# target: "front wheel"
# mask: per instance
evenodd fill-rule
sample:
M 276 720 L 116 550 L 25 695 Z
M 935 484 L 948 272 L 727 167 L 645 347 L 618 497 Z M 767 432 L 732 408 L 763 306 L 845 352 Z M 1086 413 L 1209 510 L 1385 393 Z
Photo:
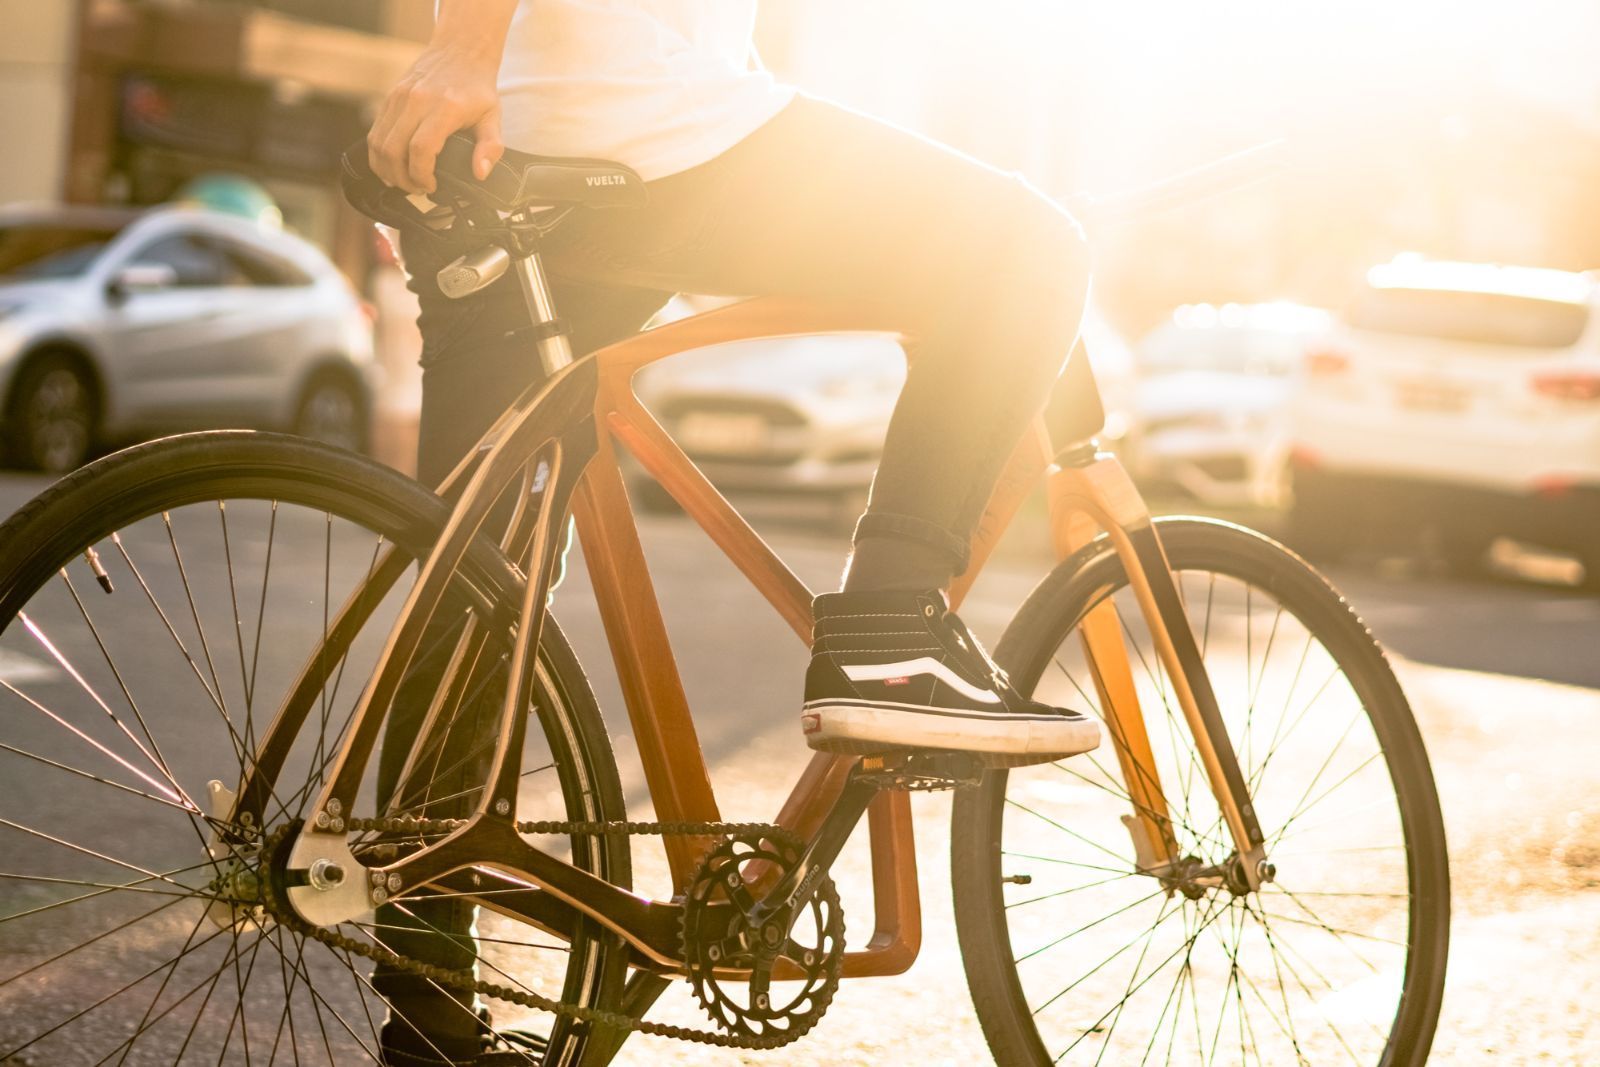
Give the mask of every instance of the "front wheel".
M 1337 593 L 1304 562 L 1268 539 L 1229 524 L 1169 519 L 1158 526 L 1264 832 L 1276 879 L 1256 892 L 1160 880 L 1139 870 L 1124 817 L 1135 813 L 1108 727 L 1101 751 L 1037 767 L 990 773 L 979 787 L 956 796 L 953 832 L 953 876 L 958 931 L 974 1004 L 1000 1064 L 1110 1063 L 1415 1064 L 1425 1061 L 1438 1017 L 1448 943 L 1449 885 L 1442 822 L 1431 772 L 1412 713 L 1378 645 Z M 1024 692 L 1104 717 L 1099 692 L 1074 631 L 1089 610 L 1110 599 L 1119 612 L 1159 781 L 1182 857 L 1216 865 L 1230 858 L 1232 843 L 1116 553 L 1101 539 L 1058 568 L 1033 593 L 1002 638 L 996 656 Z

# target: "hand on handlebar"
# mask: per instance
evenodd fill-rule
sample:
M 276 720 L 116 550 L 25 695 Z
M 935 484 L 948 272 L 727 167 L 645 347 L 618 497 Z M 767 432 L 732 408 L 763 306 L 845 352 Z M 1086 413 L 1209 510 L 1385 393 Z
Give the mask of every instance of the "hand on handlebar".
M 503 153 L 500 119 L 500 104 L 496 86 L 498 58 L 451 46 L 429 46 L 384 100 L 367 140 L 369 166 L 387 184 L 412 193 L 432 193 L 435 189 L 434 164 L 446 139 L 455 131 L 471 128 L 476 140 L 472 171 L 481 181 Z

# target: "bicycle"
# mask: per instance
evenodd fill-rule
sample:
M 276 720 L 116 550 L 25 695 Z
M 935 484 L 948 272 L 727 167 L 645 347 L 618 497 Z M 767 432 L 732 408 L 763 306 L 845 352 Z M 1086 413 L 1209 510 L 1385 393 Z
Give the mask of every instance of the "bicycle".
M 54 485 L 0 526 L 0 746 L 9 767 L 0 825 L 11 871 L 0 871 L 0 1062 L 351 1061 L 377 1058 L 373 961 L 445 990 L 537 1010 L 547 1026 L 525 1054 L 543 1064 L 607 1063 L 632 1031 L 738 1048 L 780 1048 L 809 1032 L 843 980 L 904 973 L 917 957 L 921 933 L 909 794 L 953 787 L 952 870 L 959 940 L 978 1017 L 997 1062 L 1423 1062 L 1438 1018 L 1448 941 L 1449 883 L 1440 810 L 1419 732 L 1382 651 L 1334 589 L 1302 560 L 1263 536 L 1215 520 L 1153 519 L 1125 472 L 1083 432 L 1057 448 L 1042 421 L 1015 450 L 950 598 L 958 605 L 1026 497 L 1043 479 L 1058 563 L 1024 602 L 995 652 L 1019 688 L 1094 712 L 1106 726 L 1102 751 L 1040 766 L 1005 768 L 946 752 L 814 757 L 771 824 L 722 822 L 617 464 L 619 446 L 632 454 L 806 642 L 810 595 L 632 394 L 637 370 L 676 353 L 754 336 L 894 329 L 868 311 L 753 300 L 659 327 L 574 361 L 538 260 L 538 240 L 564 213 L 636 198 L 637 177 L 612 163 L 512 157 L 481 186 L 457 144 L 443 155 L 429 225 L 463 226 L 478 247 L 440 274 L 445 289 L 468 293 L 513 270 L 528 300 L 546 379 L 517 400 L 435 493 L 362 457 L 270 433 L 214 432 L 163 439 L 108 456 Z M 583 672 L 546 606 L 564 560 L 569 515 L 580 540 L 658 821 L 629 822 L 607 732 Z M 407 916 L 408 937 L 448 937 L 419 916 L 443 898 L 476 903 L 495 930 L 464 946 L 472 966 L 450 969 L 390 950 L 381 916 Z M 846 948 L 841 904 L 827 869 L 864 814 L 873 854 L 873 931 L 862 947 Z M 428 659 L 429 699 L 396 781 L 379 788 L 374 756 L 397 694 Z M 632 837 L 662 841 L 676 895 L 655 901 L 630 892 Z M 687 978 L 715 1028 L 670 1027 L 643 1016 L 673 979 Z M 430 618 L 453 626 L 443 646 L 423 648 Z M 488 520 L 507 493 L 516 499 L 509 519 Z M 1093 391 L 1079 358 L 1069 389 Z M 452 799 L 464 818 L 433 815 Z

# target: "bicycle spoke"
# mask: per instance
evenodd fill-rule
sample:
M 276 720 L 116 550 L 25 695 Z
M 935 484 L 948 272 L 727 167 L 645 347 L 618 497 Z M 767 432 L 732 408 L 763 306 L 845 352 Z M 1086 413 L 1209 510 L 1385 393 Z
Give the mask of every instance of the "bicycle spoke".
M 167 760 L 149 727 L 121 672 L 117 667 L 86 607 L 72 582 L 67 570 L 64 568 L 59 572 L 73 601 L 108 667 L 112 672 L 117 685 L 151 747 L 156 763 L 169 781 L 175 783 L 175 777 Z
M 1028 1019 L 1056 1061 L 1089 1064 L 1251 1064 L 1379 1061 L 1389 1039 L 1362 1007 L 1347 1025 L 1344 1004 L 1380 1004 L 1406 977 L 1392 957 L 1411 951 L 1398 934 L 1417 899 L 1399 863 L 1409 854 L 1382 737 L 1363 724 L 1374 717 L 1341 649 L 1294 608 L 1295 589 L 1209 568 L 1180 573 L 1180 593 L 1256 809 L 1279 877 L 1256 892 L 1238 895 L 1202 876 L 1233 857 L 1233 840 L 1159 656 L 1126 585 L 1087 579 L 1069 617 L 1078 621 L 1109 601 L 1118 604 L 1119 631 L 1137 686 L 1154 757 L 1151 763 L 1088 759 L 1011 770 L 993 802 L 1002 814 L 1001 862 L 1050 864 L 1058 873 L 1026 895 L 1001 887 L 996 905 L 1009 924 L 1009 960 L 1022 992 L 1003 1019 Z M 1117 821 L 1154 814 L 1134 800 L 1141 774 L 1160 786 L 1183 865 L 1157 878 L 1124 873 L 1106 854 L 1121 854 Z M 1080 635 L 1063 626 L 1052 648 L 1036 659 L 1049 674 L 1035 698 L 1092 697 Z M 1133 876 L 1149 877 L 1150 896 L 1114 884 Z M 1038 821 L 1059 832 L 1041 848 Z M 1114 744 L 1118 722 L 1102 716 Z M 1011 818 L 1010 807 L 1034 817 Z
M 149 879 L 155 879 L 163 881 L 185 890 L 191 888 L 164 876 L 148 870 L 130 862 L 119 860 L 81 845 L 77 845 L 46 833 L 0 817 L 0 826 L 6 826 L 24 833 L 61 846 L 70 850 L 144 875 Z
M 127 768 L 173 799 L 193 803 L 176 781 L 171 778 L 156 759 L 121 721 L 95 690 L 25 612 L 19 614 L 18 618 L 33 637 L 133 744 L 157 771 L 168 777 L 164 785 L 109 749 L 17 689 L 4 679 L 0 679 L 0 685 Z
M 244 480 L 204 465 L 167 487 L 145 477 L 97 502 L 68 499 L 62 530 L 90 547 L 63 546 L 60 560 L 5 562 L 16 588 L 12 649 L 0 694 L 0 775 L 16 782 L 11 805 L 0 805 L 0 843 L 21 859 L 0 866 L 0 955 L 15 948 L 0 978 L 0 1028 L 31 1062 L 265 1064 L 381 1062 L 380 1031 L 388 1008 L 360 954 L 299 937 L 257 910 L 253 881 L 285 855 L 260 846 L 281 843 L 340 762 L 386 634 L 393 627 L 439 514 L 424 495 L 381 477 L 355 491 L 348 464 L 295 472 L 296 454 L 264 441 L 208 443 L 207 464 L 221 447 L 259 456 L 261 477 Z M 541 647 L 532 723 L 516 772 L 531 783 L 524 803 L 554 808 L 540 817 L 609 821 L 623 816 L 591 697 L 553 626 L 553 662 Z M 434 750 L 408 756 L 410 803 L 453 809 L 481 795 L 477 765 L 496 744 L 504 635 L 488 626 L 462 663 L 469 674 L 443 700 Z M 468 941 L 485 976 L 514 988 L 553 987 L 596 1007 L 610 1007 L 618 947 L 586 927 L 571 944 L 515 917 L 514 910 Z M 447 605 L 504 625 L 516 591 L 492 566 L 477 582 L 471 557 L 446 591 Z M 345 819 L 383 815 L 376 788 L 409 739 L 390 730 L 364 759 Z M 341 924 L 340 929 L 371 944 L 413 924 L 427 940 L 444 934 L 405 915 L 422 897 L 401 897 L 394 922 Z M 480 891 L 431 898 L 510 902 L 538 887 L 491 879 Z M 379 845 L 409 848 L 438 836 L 349 834 L 358 857 Z M 257 774 L 258 807 L 233 815 L 213 808 Z M 422 664 L 412 689 L 426 701 L 438 667 Z M 89 570 L 117 593 L 102 599 L 83 583 Z M 615 844 L 598 841 L 594 868 L 601 874 Z M 112 569 L 104 581 L 96 558 L 77 568 L 96 545 Z M 590 1036 L 577 1026 L 570 1042 L 578 1050 Z M 256 485 L 289 490 L 249 496 Z M 438 1022 L 418 1017 L 423 1034 Z
M 1007 805 L 1018 809 L 1044 822 L 1059 831 L 1094 848 L 1120 862 L 1125 862 L 1124 856 L 1105 846 L 1065 826 L 1059 822 L 1011 798 L 1007 798 Z
M 1130 876 L 1119 875 L 1111 878 L 1104 879 L 1041 895 L 1017 902 L 1010 902 L 1006 904 L 1007 911 L 1020 907 L 1106 885 L 1123 879 Z
M 180 956 L 170 961 L 164 961 L 135 979 L 120 987 L 47 1030 L 30 1039 L 22 1045 L 10 1049 L 0 1055 L 0 1062 L 18 1058 L 22 1052 L 134 988 L 169 966 L 174 966 L 184 957 Z M 225 931 L 219 929 L 189 949 L 187 954 L 191 954 L 223 935 Z M 209 979 L 202 979 L 202 984 Z
M 1057 1062 L 1068 1054 L 1091 1033 L 1095 1033 L 1101 1023 L 1115 1010 L 1114 1006 L 1097 1019 L 1071 1044 L 1055 1058 Z M 1141 989 L 1170 962 L 1187 949 L 1187 945 L 1182 945 L 1154 968 L 1149 975 L 1132 987 L 1129 996 Z M 1133 946 L 1131 941 L 1081 977 L 1070 986 L 1058 993 L 1056 998 L 1062 995 Z M 1188 939 L 1191 943 L 1226 909 L 1219 906 L 1201 921 L 1195 933 Z M 1145 932 L 1146 936 L 1152 934 L 1158 926 L 1169 920 L 1172 916 L 1181 912 L 1181 908 L 1176 911 L 1167 912 Z M 1040 1008 L 1033 1013 L 1038 1014 Z
M 318 1033 L 330 1065 L 337 1062 L 328 1033 L 322 1010 L 325 1001 L 317 991 L 306 966 L 304 951 L 305 938 L 301 935 L 295 935 L 296 959 L 290 966 L 301 978 L 317 1022 Z M 287 956 L 281 943 L 281 928 L 279 928 L 279 936 L 273 940 L 272 947 L 287 963 Z M 364 1049 L 375 1062 L 379 1059 L 377 1053 L 363 1044 Z M 343 1022 L 342 1017 L 328 1005 L 330 1014 L 334 1014 L 336 1021 Z M 361 1043 L 359 1037 L 346 1027 L 354 1039 Z
M 161 997 L 167 988 L 179 964 L 186 954 L 195 937 L 204 925 L 205 916 L 203 912 L 192 928 L 171 964 L 152 998 L 139 1023 L 135 1025 L 134 1034 L 122 1048 L 122 1054 L 118 1060 L 119 1067 L 125 1060 L 137 1038 L 151 1023 L 150 1017 Z M 109 1053 L 106 1059 L 111 1058 Z
M 1 980 L 0 988 L 7 986 L 68 956 L 116 934 L 136 924 L 150 919 L 183 900 L 191 897 L 170 893 L 171 899 L 156 905 L 151 909 L 123 922 L 84 941 L 74 945 Z
M 0 917 L 0 924 L 12 921 L 28 918 L 63 907 L 101 897 L 113 892 L 134 889 L 148 882 L 160 880 L 212 865 L 214 861 L 208 859 L 202 863 L 189 867 L 166 872 L 165 875 L 141 879 L 131 883 L 111 884 L 95 892 L 54 902 L 9 915 Z M 194 896 L 193 892 L 180 894 L 161 889 L 162 894 L 183 897 Z
M 1299 971 L 1289 959 L 1287 954 L 1281 954 L 1279 958 L 1312 1005 L 1316 1007 L 1324 1025 L 1354 1063 L 1361 1064 L 1361 1060 L 1341 1030 L 1334 1025 L 1320 1005 L 1321 998 L 1312 991 Z M 1290 946 L 1285 945 L 1289 951 L 1299 958 L 1317 978 L 1328 992 L 1333 993 L 1337 990 L 1320 971 Z M 1252 914 L 1261 922 L 1264 929 L 1270 928 L 1270 923 L 1266 923 L 1266 913 L 1257 909 L 1252 909 Z
M 198 810 L 169 797 L 159 797 L 135 788 L 59 762 L 33 752 L 0 742 L 0 751 L 5 751 L 70 774 L 123 791 L 130 794 L 191 815 L 203 815 Z M 10 688 L 6 683 L 0 680 L 0 684 Z
M 264 625 L 268 585 L 271 572 L 279 503 L 275 498 L 270 504 L 268 530 L 256 624 L 247 689 L 247 702 L 253 704 L 258 674 L 261 641 Z
M 206 664 L 211 677 L 212 688 L 224 717 L 232 726 L 232 721 L 226 710 L 226 702 L 218 673 L 193 594 L 188 572 L 177 544 L 176 535 L 172 525 L 170 512 L 163 511 L 162 518 L 177 569 Z M 241 752 L 248 750 L 241 740 L 240 745 Z
M 1165 895 L 1163 890 L 1159 889 L 1135 900 L 1050 941 L 1043 945 L 1014 958 L 1014 962 L 1019 964 L 1036 957 L 1044 952 L 1061 944 L 1070 938 L 1087 931 L 1140 905 Z M 1035 1010 L 1042 1010 L 1048 1003 Z

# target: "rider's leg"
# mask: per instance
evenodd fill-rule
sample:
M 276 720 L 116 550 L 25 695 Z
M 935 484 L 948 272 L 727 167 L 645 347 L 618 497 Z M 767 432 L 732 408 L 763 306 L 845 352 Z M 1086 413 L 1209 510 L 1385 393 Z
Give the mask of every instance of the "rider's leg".
M 833 105 L 802 98 L 742 143 L 705 165 L 650 184 L 650 205 L 641 211 L 595 212 L 573 218 L 551 236 L 544 259 L 555 273 L 670 289 L 743 295 L 777 295 L 878 304 L 916 335 L 916 355 L 888 433 L 863 535 L 927 546 L 933 551 L 915 587 L 943 586 L 962 564 L 967 542 L 1002 466 L 1069 355 L 1085 302 L 1089 262 L 1081 231 L 1069 215 L 1028 183 L 921 137 Z M 853 569 L 851 584 L 880 588 L 906 583 L 870 574 L 879 563 L 863 557 Z
M 1081 232 L 1069 215 L 1026 182 L 922 138 L 841 108 L 802 98 L 739 145 L 700 167 L 650 184 L 650 205 L 640 212 L 589 213 L 555 231 L 545 258 L 556 273 L 669 289 L 875 303 L 915 335 L 915 357 L 890 427 L 869 508 L 857 528 L 857 552 L 843 593 L 820 597 L 805 721 L 814 743 L 970 747 L 1019 756 L 1067 755 L 1094 746 L 1099 736 L 1091 720 L 1024 700 L 1015 693 L 944 604 L 939 591 L 966 566 L 967 546 L 1000 470 L 1071 352 L 1087 294 L 1088 258 Z
M 463 301 L 452 301 L 440 294 L 432 277 L 450 255 L 407 241 L 407 261 L 422 307 L 424 383 L 418 463 L 420 480 L 433 486 L 443 479 L 506 406 L 542 373 L 527 333 L 529 319 L 519 290 L 511 277 Z M 461 630 L 461 618 L 448 612 L 425 632 L 418 656 L 403 681 L 387 723 L 379 763 L 379 806 L 430 817 L 463 818 L 477 798 L 470 788 L 484 779 L 487 750 L 479 739 L 491 728 L 503 694 L 504 670 L 473 682 L 476 697 L 459 710 L 438 759 L 428 765 L 452 769 L 435 781 L 401 782 L 398 775 Z M 391 1011 L 381 1036 L 386 1058 L 396 1063 L 467 1062 L 479 1051 L 482 1033 L 476 1001 L 405 972 L 379 966 L 374 974 L 374 987 L 388 999 Z M 452 970 L 476 970 L 475 908 L 458 900 L 417 900 L 378 909 L 380 939 L 395 952 Z M 565 318 L 574 325 L 575 348 L 583 352 L 632 333 L 668 298 L 664 293 L 563 284 L 556 295 Z

